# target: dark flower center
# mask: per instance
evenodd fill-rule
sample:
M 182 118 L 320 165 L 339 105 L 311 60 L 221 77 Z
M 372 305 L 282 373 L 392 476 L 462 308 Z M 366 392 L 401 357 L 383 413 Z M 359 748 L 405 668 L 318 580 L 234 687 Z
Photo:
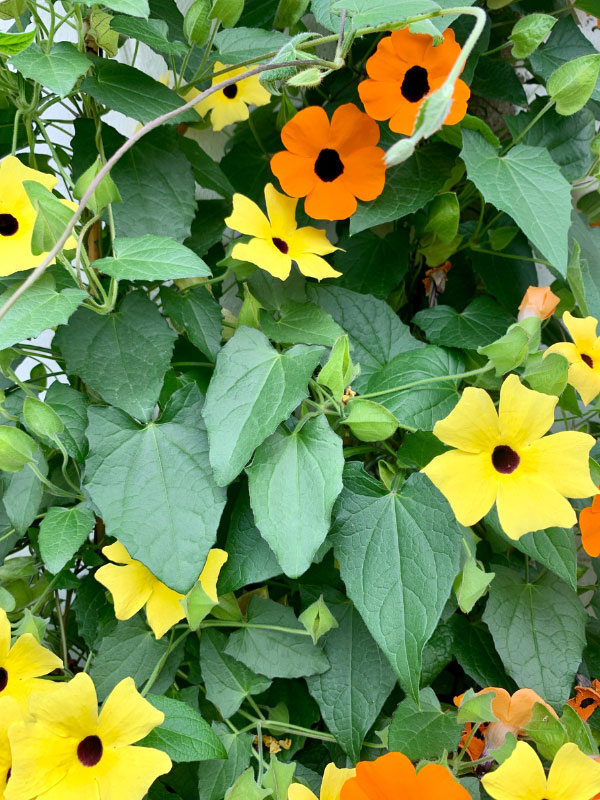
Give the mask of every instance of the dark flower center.
M 238 92 L 237 84 L 232 84 L 227 86 L 222 90 L 224 95 L 229 99 L 235 98 Z
M 317 176 L 324 182 L 331 182 L 341 175 L 344 170 L 344 166 L 337 151 L 329 148 L 323 148 L 320 152 L 315 162 L 314 169 Z
M 95 735 L 86 736 L 78 745 L 77 750 L 77 756 L 82 765 L 89 767 L 93 767 L 99 763 L 103 754 L 103 747 L 101 739 Z
M 8 673 L 5 669 L 0 667 L 0 692 L 2 692 L 6 687 L 8 683 Z
M 423 99 L 430 89 L 428 78 L 428 73 L 425 68 L 418 66 L 413 66 L 406 72 L 402 83 L 401 90 L 402 95 L 410 102 L 418 102 Z
M 593 359 L 588 355 L 586 354 L 581 354 L 581 358 L 587 366 L 593 369 L 594 365 Z
M 5 214 L 0 214 L 0 236 L 12 236 L 17 233 L 19 226 L 18 220 L 13 215 L 4 213 Z
M 277 247 L 278 250 L 284 254 L 287 254 L 289 250 L 289 246 L 287 242 L 278 237 L 273 237 L 272 240 L 273 244 Z
M 582 700 L 579 707 L 583 709 L 588 707 L 595 702 L 594 699 L 590 698 L 585 698 L 587 699 Z
M 516 470 L 520 462 L 520 456 L 510 447 L 506 445 L 501 445 L 494 448 L 492 455 L 492 463 L 497 472 L 504 474 L 510 474 Z

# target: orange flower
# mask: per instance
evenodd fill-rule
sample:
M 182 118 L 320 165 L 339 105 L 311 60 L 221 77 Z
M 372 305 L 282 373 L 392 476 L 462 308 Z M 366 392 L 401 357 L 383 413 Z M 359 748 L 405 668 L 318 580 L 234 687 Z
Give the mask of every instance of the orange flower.
M 433 37 L 426 34 L 412 34 L 407 27 L 392 33 L 379 42 L 376 53 L 368 59 L 366 67 L 369 78 L 359 84 L 358 91 L 367 113 L 376 120 L 389 120 L 390 130 L 407 135 L 412 135 L 421 104 L 428 95 L 442 86 L 462 50 L 455 40 L 454 31 L 449 28 L 444 33 L 444 42 L 437 47 L 433 47 Z M 452 125 L 461 121 L 466 113 L 470 90 L 465 82 L 459 79 L 455 83 L 450 111 L 444 124 Z
M 286 150 L 276 153 L 271 160 L 271 169 L 279 180 L 284 191 L 292 197 L 305 197 L 305 212 L 315 219 L 337 220 L 348 218 L 357 210 L 357 199 L 368 201 L 375 199 L 383 190 L 385 179 L 384 151 L 376 146 L 380 137 L 379 126 L 351 102 L 336 108 L 330 123 L 326 113 L 321 107 L 311 106 L 300 111 L 282 128 L 281 137 Z
M 549 286 L 539 287 L 533 286 L 529 286 L 519 306 L 518 320 L 520 321 L 528 317 L 532 317 L 536 316 L 543 320 L 549 318 L 553 313 L 561 299 L 553 293 Z
M 459 744 L 460 751 L 466 746 L 467 754 L 472 761 L 477 761 L 482 758 L 484 753 L 486 744 L 485 735 L 488 726 L 487 722 L 478 726 L 472 738 L 470 738 L 474 727 L 473 723 L 468 722 L 465 725 Z M 467 746 L 469 738 L 470 740 Z
M 590 686 L 579 685 L 575 687 L 576 696 L 568 700 L 568 705 L 572 707 L 583 721 L 587 721 L 593 713 L 600 705 L 600 681 L 594 680 Z
M 391 752 L 371 762 L 358 762 L 356 769 L 356 776 L 346 781 L 341 790 L 340 800 L 397 800 L 401 797 L 414 800 L 470 800 L 470 795 L 454 778 L 448 769 L 438 764 L 427 764 L 417 773 L 414 766 L 403 753 Z
M 600 556 L 600 493 L 593 498 L 592 505 L 581 510 L 579 517 L 579 522 L 582 538 L 582 544 L 585 551 L 588 555 L 594 558 Z

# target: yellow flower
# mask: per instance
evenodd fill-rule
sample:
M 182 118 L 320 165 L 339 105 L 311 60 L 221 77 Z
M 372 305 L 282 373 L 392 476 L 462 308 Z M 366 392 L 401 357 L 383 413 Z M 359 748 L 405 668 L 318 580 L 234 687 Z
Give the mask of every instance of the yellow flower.
M 0 698 L 0 800 L 4 800 L 4 793 L 9 776 L 12 764 L 11 751 L 8 736 L 8 730 L 11 725 L 22 720 L 22 713 L 17 702 L 9 696 Z
M 501 526 L 510 538 L 517 539 L 528 532 L 553 526 L 570 527 L 576 523 L 575 511 L 565 497 L 582 498 L 598 493 L 589 473 L 589 453 L 595 441 L 593 437 L 581 432 L 566 431 L 543 437 L 554 423 L 554 411 L 558 398 L 527 389 L 513 373 L 502 384 L 498 414 L 490 396 L 482 389 L 470 387 L 464 391 L 456 407 L 446 418 L 436 423 L 433 432 L 443 442 L 455 448 L 434 458 L 423 470 L 449 502 L 458 521 L 465 526 L 473 525 L 488 513 L 495 501 Z
M 499 768 L 482 779 L 482 783 L 487 793 L 495 800 L 589 800 L 600 791 L 600 764 L 587 756 L 573 743 L 563 745 L 555 756 L 547 779 L 541 761 L 531 746 L 524 742 L 518 742 L 512 754 Z
M 37 214 L 23 186 L 23 181 L 34 181 L 41 184 L 50 191 L 57 185 L 58 179 L 54 176 L 28 168 L 15 156 L 7 156 L 0 163 L 0 276 L 5 276 L 23 270 L 27 270 L 38 266 L 45 258 L 47 253 L 33 255 L 31 247 L 32 234 Z M 64 247 L 73 249 L 77 244 L 71 236 Z M 74 210 L 77 204 L 65 200 L 60 201 Z
M 318 279 L 336 277 L 342 274 L 335 270 L 321 257 L 338 249 L 327 240 L 325 231 L 308 226 L 298 229 L 295 215 L 298 199 L 289 197 L 279 192 L 269 182 L 264 189 L 268 218 L 253 201 L 241 194 L 233 194 L 233 213 L 224 221 L 230 228 L 253 237 L 249 242 L 236 244 L 232 251 L 233 258 L 252 263 L 283 281 L 289 276 L 293 259 L 304 275 Z
M 320 794 L 320 800 L 339 800 L 342 787 L 346 781 L 355 776 L 357 770 L 353 769 L 339 769 L 331 762 L 325 769 Z M 304 786 L 296 783 L 291 785 L 288 790 L 288 800 L 318 800 L 313 792 Z
M 575 343 L 565 342 L 557 343 L 551 346 L 545 351 L 544 356 L 550 353 L 556 353 L 566 357 L 569 363 L 568 381 L 579 393 L 584 403 L 588 405 L 600 392 L 600 339 L 596 334 L 598 320 L 590 316 L 583 319 L 573 317 L 568 311 L 563 314 L 562 320 Z
M 25 634 L 19 637 L 11 648 L 11 632 L 10 623 L 4 610 L 0 609 L 0 699 L 6 697 L 13 697 L 19 704 L 24 712 L 27 708 L 27 700 L 33 692 L 49 692 L 55 690 L 56 684 L 50 681 L 40 680 L 40 676 L 46 675 L 63 665 L 62 661 L 49 650 L 40 645 L 31 634 Z
M 240 121 L 247 120 L 249 116 L 248 105 L 262 106 L 270 103 L 271 95 L 260 83 L 258 75 L 253 75 L 212 94 L 197 103 L 194 107 L 198 114 L 203 117 L 210 111 L 212 128 L 216 131 L 222 130 L 225 126 Z M 241 75 L 248 71 L 246 66 L 231 70 L 227 73 L 213 78 L 211 86 L 219 83 L 226 79 Z M 191 89 L 185 96 L 186 102 L 200 94 L 199 90 Z M 227 67 L 217 60 L 214 65 L 214 72 L 219 72 Z
M 141 800 L 154 780 L 171 769 L 171 760 L 164 752 L 151 748 L 131 746 L 164 721 L 164 714 L 156 709 L 137 692 L 132 678 L 126 678 L 117 685 L 106 700 L 99 715 L 96 693 L 92 680 L 86 673 L 81 673 L 49 695 L 31 697 L 28 720 L 11 726 L 9 732 L 13 763 L 10 780 L 5 792 L 6 800 L 65 800 L 69 798 L 80 800 Z
M 120 620 L 130 619 L 145 605 L 148 622 L 156 638 L 159 639 L 185 616 L 181 602 L 185 595 L 176 592 L 157 579 L 142 563 L 131 558 L 125 547 L 119 541 L 103 548 L 104 555 L 116 564 L 106 564 L 95 572 L 96 579 L 110 591 L 113 597 L 116 618 Z M 218 603 L 216 585 L 220 571 L 229 556 L 226 552 L 216 548 L 210 550 L 199 579 L 202 588 L 214 603 Z

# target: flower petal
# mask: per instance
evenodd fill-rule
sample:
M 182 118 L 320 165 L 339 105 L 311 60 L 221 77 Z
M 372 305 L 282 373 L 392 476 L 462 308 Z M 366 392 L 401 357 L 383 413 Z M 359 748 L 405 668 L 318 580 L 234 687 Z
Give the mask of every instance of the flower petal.
M 377 145 L 380 138 L 380 129 L 376 122 L 353 103 L 347 103 L 337 107 L 332 116 L 329 143 L 329 147 L 336 150 L 346 165 L 345 157 L 359 149 Z
M 512 539 L 517 539 L 526 533 L 551 527 L 571 528 L 576 522 L 575 513 L 570 503 L 549 484 L 538 478 L 522 473 L 518 467 L 512 475 L 500 475 L 498 485 L 497 507 L 500 523 L 505 533 Z
M 5 800 L 33 800 L 45 794 L 65 778 L 70 768 L 76 761 L 76 749 L 79 739 L 63 735 L 48 727 L 34 722 L 14 724 L 9 730 L 9 737 L 12 755 L 11 777 L 4 794 Z
M 582 538 L 582 544 L 584 549 L 587 554 L 594 558 L 600 556 L 600 514 L 594 512 L 592 507 L 588 507 L 581 510 L 579 517 L 579 522 Z
M 127 746 L 106 752 L 101 761 L 94 770 L 100 791 L 100 800 L 143 800 L 149 788 L 159 776 L 168 773 L 173 766 L 168 754 L 153 748 Z
M 0 607 L 0 665 L 3 665 L 6 657 L 10 649 L 11 637 L 11 626 L 5 611 Z
M 256 203 L 247 197 L 236 192 L 233 196 L 233 210 L 231 215 L 224 220 L 226 225 L 231 229 L 250 236 L 257 236 L 264 239 L 272 237 L 271 229 L 271 225 L 265 215 Z
M 291 270 L 291 258 L 279 251 L 277 247 L 270 240 L 266 241 L 263 239 L 253 238 L 246 244 L 242 243 L 236 244 L 232 251 L 233 258 L 252 263 L 268 272 L 275 277 L 285 280 L 288 276 Z
M 405 101 L 401 93 L 401 82 L 397 81 L 381 80 L 374 80 L 369 78 L 359 83 L 358 90 L 360 98 L 369 116 L 376 120 L 386 120 L 391 118 Z
M 458 123 L 465 117 L 469 100 L 471 95 L 471 91 L 468 85 L 461 79 L 457 79 L 454 88 L 452 96 L 452 101 L 449 113 L 444 121 L 444 125 L 453 125 Z
M 424 66 L 429 52 L 432 48 L 433 40 L 431 36 L 427 34 L 417 34 L 411 33 L 408 26 L 391 34 L 391 40 L 397 57 L 401 59 L 411 66 L 414 65 Z
M 281 137 L 284 147 L 291 153 L 313 159 L 317 157 L 321 150 L 329 146 L 330 124 L 327 114 L 321 106 L 310 106 L 301 110 L 285 124 L 281 132 Z
M 218 604 L 217 583 L 221 569 L 228 559 L 228 553 L 222 549 L 216 548 L 212 548 L 209 552 L 205 563 L 199 578 L 202 588 L 211 600 Z
M 516 691 L 509 700 L 508 714 L 504 717 L 499 716 L 496 712 L 496 697 L 492 702 L 492 708 L 498 719 L 516 729 L 521 730 L 530 722 L 533 711 L 534 705 L 538 703 L 546 707 L 551 714 L 556 718 L 558 717 L 554 709 L 550 706 L 534 691 L 528 688 L 524 688 Z
M 544 359 L 549 353 L 555 353 L 564 356 L 571 363 L 579 359 L 579 354 L 575 345 L 570 342 L 560 342 L 552 345 L 543 352 Z
M 63 666 L 63 661 L 48 649 L 44 647 L 30 634 L 24 634 L 17 639 L 5 660 L 4 667 L 9 674 L 9 678 L 29 679 L 47 675 L 54 670 Z
M 296 210 L 298 199 L 289 197 L 277 191 L 271 183 L 267 183 L 264 190 L 267 212 L 270 221 L 271 229 L 266 235 L 258 232 L 258 230 L 252 231 L 245 231 L 264 239 L 274 235 L 287 241 L 297 228 L 296 217 Z
M 113 597 L 115 617 L 120 620 L 126 620 L 132 617 L 145 605 L 151 594 L 156 580 L 147 568 L 139 562 L 133 562 L 129 565 L 121 566 L 113 564 L 107 564 L 99 568 L 95 574 L 95 579 L 109 590 Z
M 287 800 L 319 800 L 310 789 L 298 783 L 293 783 L 288 789 L 288 796 Z
M 98 723 L 98 735 L 107 747 L 118 748 L 135 743 L 145 737 L 156 727 L 164 723 L 164 714 L 153 706 L 139 694 L 131 677 L 127 677 L 118 683 L 103 704 Z
M 102 548 L 102 552 L 106 558 L 115 563 L 122 565 L 132 564 L 134 561 L 129 554 L 127 550 L 121 542 L 117 540 L 112 544 Z
M 248 105 L 242 100 L 230 100 L 224 97 L 223 102 L 216 103 L 213 107 L 211 113 L 211 124 L 214 131 L 219 131 L 228 125 L 232 124 L 239 121 L 246 121 L 249 117 Z
M 320 800 L 339 800 L 341 791 L 343 786 L 350 778 L 354 777 L 356 773 L 356 769 L 340 768 L 336 767 L 332 762 L 326 766 L 324 771 L 320 794 Z
M 497 474 L 493 468 L 489 453 L 476 454 L 453 450 L 436 457 L 422 470 L 446 498 L 450 504 L 457 520 L 465 526 L 472 526 L 487 514 L 496 500 L 498 483 Z
M 390 752 L 372 762 L 364 761 L 358 763 L 356 769 L 356 777 L 346 782 L 342 788 L 341 800 L 362 800 L 362 794 L 348 791 L 346 787 L 360 786 L 367 800 L 397 800 L 398 796 L 416 797 L 416 774 L 414 766 L 404 754 L 397 752 Z
M 244 79 L 237 84 L 238 92 L 237 96 L 246 103 L 250 105 L 261 106 L 267 105 L 271 99 L 271 94 L 260 82 L 258 74 Z
M 580 352 L 585 352 L 592 349 L 596 346 L 597 336 L 596 332 L 597 328 L 598 320 L 591 316 L 586 317 L 582 319 L 574 317 L 567 310 L 563 315 L 562 320 L 577 347 Z
M 600 790 L 600 764 L 583 753 L 574 743 L 569 743 L 562 746 L 554 758 L 548 777 L 548 796 L 554 800 L 591 800 Z
M 526 388 L 515 374 L 511 374 L 504 380 L 500 393 L 499 415 L 500 435 L 503 443 L 518 449 L 521 444 L 528 444 L 542 437 L 551 427 L 554 422 L 554 410 L 558 401 L 557 397 L 539 392 Z
M 500 435 L 498 416 L 493 401 L 486 391 L 479 388 L 467 387 L 463 392 L 457 404 L 450 414 L 435 424 L 433 432 L 437 438 L 448 445 L 470 453 L 491 452 L 498 443 Z
M 357 203 L 354 195 L 347 189 L 341 177 L 331 182 L 324 182 L 319 180 L 310 193 L 306 197 L 304 209 L 307 214 L 315 219 L 334 220 L 339 220 L 348 218 L 356 211 Z
M 307 253 L 312 253 L 318 255 L 326 255 L 340 249 L 330 243 L 324 230 L 315 228 L 311 226 L 306 226 L 295 231 L 288 240 L 290 256 L 294 259 L 299 255 Z
M 467 790 L 462 786 L 458 782 L 446 767 L 438 764 L 429 764 L 422 767 L 417 774 L 418 797 L 427 798 L 443 798 L 443 800 L 471 800 L 471 796 Z
M 532 747 L 524 742 L 519 741 L 512 754 L 499 768 L 483 777 L 482 784 L 487 793 L 495 800 L 540 800 L 547 796 L 546 779 L 542 763 Z
M 597 488 L 591 479 L 589 465 L 589 453 L 595 442 L 595 438 L 586 433 L 571 431 L 564 431 L 543 437 L 523 450 L 521 454 L 521 463 L 518 470 L 524 469 L 530 474 L 548 482 L 558 492 L 566 497 L 581 498 L 592 496 L 597 493 Z
M 157 581 L 149 598 L 146 604 L 146 614 L 148 622 L 154 634 L 156 639 L 160 639 L 169 630 L 186 616 L 180 601 L 184 596 L 171 589 L 161 582 Z
M 589 404 L 600 392 L 600 374 L 596 370 L 591 368 L 580 359 L 570 365 L 568 373 L 568 382 L 577 390 L 581 397 L 585 405 Z
M 385 172 L 384 151 L 378 147 L 366 147 L 355 151 L 349 155 L 344 156 L 344 171 L 340 177 L 340 179 L 349 191 L 362 201 L 371 201 L 382 193 L 385 183 Z
M 403 59 L 402 52 L 398 53 L 394 46 L 392 36 L 386 36 L 379 41 L 376 52 L 367 60 L 366 69 L 368 76 L 373 80 L 382 82 L 395 81 L 401 84 L 404 78 L 406 71 L 410 66 L 408 62 Z
M 295 259 L 299 270 L 305 276 L 314 278 L 320 281 L 321 279 L 339 277 L 342 273 L 332 268 L 326 260 L 319 256 L 309 253 L 300 255 Z
M 307 195 L 319 181 L 318 177 L 314 171 L 315 158 L 300 156 L 284 151 L 275 154 L 271 159 L 270 165 L 273 173 L 279 180 L 284 191 L 293 197 L 302 197 Z
M 389 121 L 390 130 L 394 132 L 403 134 L 409 136 L 413 133 L 416 121 L 422 101 L 413 103 L 408 101 L 402 97 L 402 102 L 398 107 L 396 111 Z
M 54 691 L 48 694 L 36 694 L 31 696 L 29 708 L 31 716 L 38 722 L 50 728 L 55 736 L 62 737 L 72 737 L 80 740 L 96 732 L 98 717 L 98 708 L 96 692 L 92 679 L 87 673 L 78 673 L 72 680 L 65 684 L 55 686 Z

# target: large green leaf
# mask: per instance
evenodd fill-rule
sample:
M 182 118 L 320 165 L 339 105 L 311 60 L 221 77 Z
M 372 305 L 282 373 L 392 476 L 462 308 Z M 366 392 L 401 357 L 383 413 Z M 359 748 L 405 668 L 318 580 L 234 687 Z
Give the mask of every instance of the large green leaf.
M 167 23 L 163 20 L 134 18 L 129 16 L 115 16 L 110 22 L 111 29 L 126 35 L 146 44 L 155 51 L 169 55 L 185 55 L 188 49 L 182 42 L 171 42 L 168 37 L 169 31 Z
M 468 175 L 487 201 L 511 216 L 535 246 L 560 274 L 566 275 L 568 256 L 567 240 L 572 206 L 571 197 L 571 186 L 563 176 L 546 149 L 518 144 L 503 157 L 478 133 L 465 130 L 463 134 L 463 148 L 460 154 L 466 165 Z
M 253 672 L 241 663 L 224 652 L 227 642 L 227 637 L 218 631 L 210 628 L 202 631 L 200 643 L 200 664 L 203 678 L 206 689 L 206 698 L 215 705 L 224 718 L 229 718 L 235 714 L 244 700 L 250 695 L 259 694 L 267 690 L 271 684 L 271 680 Z
M 192 166 L 196 182 L 201 186 L 214 191 L 228 200 L 234 192 L 234 189 L 222 170 L 220 164 L 216 163 L 194 140 L 184 137 L 179 137 L 178 144 L 180 149 L 186 156 Z
M 433 493 L 424 475 L 413 474 L 399 491 L 391 493 L 365 472 L 360 463 L 348 463 L 344 473 L 344 487 L 336 507 L 336 516 L 331 536 L 348 595 L 358 609 L 371 634 L 392 664 L 404 689 L 416 699 L 418 695 L 423 648 L 435 629 L 459 569 L 459 551 L 464 529 L 455 520 L 445 499 L 438 493 Z
M 88 445 L 85 433 L 88 424 L 87 415 L 88 401 L 87 397 L 68 385 L 56 381 L 51 384 L 46 393 L 45 402 L 56 411 L 65 426 L 65 430 L 58 436 L 70 456 L 81 462 L 85 459 L 88 449 Z
M 491 585 L 487 605 L 483 617 L 491 632 L 507 672 L 520 686 L 531 688 L 553 705 L 559 707 L 569 698 L 574 677 L 581 661 L 585 640 L 585 624 L 588 617 L 576 593 L 548 572 L 532 584 L 523 582 L 517 573 L 495 565 L 496 576 Z
M 419 148 L 412 157 L 403 163 L 388 170 L 386 176 L 386 183 L 382 194 L 370 204 L 360 204 L 350 221 L 350 233 L 354 234 L 371 227 L 401 218 L 422 208 L 441 190 L 449 176 L 456 159 L 456 151 L 447 145 L 438 143 L 426 143 L 423 147 Z M 397 9 L 399 4 L 393 2 Z
M 86 73 L 91 65 L 91 61 L 72 44 L 68 42 L 59 42 L 52 45 L 49 53 L 44 52 L 40 46 L 34 43 L 25 50 L 10 58 L 10 64 L 25 77 L 32 79 L 46 87 L 59 96 L 63 97 L 70 92 L 78 78 Z
M 258 447 L 251 465 L 246 470 L 249 480 L 250 498 L 257 526 L 275 554 L 285 574 L 295 578 L 307 570 L 328 532 L 334 502 L 341 490 L 344 459 L 341 439 L 331 428 L 325 417 L 321 415 L 309 421 L 292 434 L 282 426 Z
M 359 377 L 355 381 L 355 387 L 362 388 L 366 385 L 368 377 L 379 370 L 398 354 L 424 347 L 423 343 L 413 338 L 408 327 L 399 318 L 387 303 L 372 296 L 358 293 L 341 287 L 310 284 L 307 288 L 309 298 L 326 310 L 341 327 L 348 333 L 352 347 L 353 362 L 360 364 L 361 370 Z
M 342 272 L 342 276 L 327 282 L 361 293 L 369 294 L 384 300 L 400 282 L 408 270 L 409 249 L 408 234 L 406 230 L 395 231 L 383 237 L 367 230 L 353 236 L 343 235 L 337 243 L 340 249 L 334 253 L 333 264 L 336 269 Z
M 82 504 L 70 507 L 52 507 L 47 513 L 40 525 L 39 541 L 40 551 L 44 563 L 50 572 L 55 573 L 59 572 L 68 562 L 90 535 L 95 525 L 95 517 L 87 505 Z
M 215 37 L 215 44 L 219 52 L 220 60 L 228 64 L 233 64 L 260 56 L 271 51 L 277 51 L 290 41 L 290 37 L 278 31 L 239 26 L 220 31 Z
M 466 617 L 460 614 L 455 614 L 450 622 L 453 633 L 453 650 L 457 661 L 466 674 L 481 687 L 494 686 L 502 687 L 512 691 L 516 688 L 512 679 L 506 674 L 502 661 L 495 648 L 493 639 L 487 627 L 481 622 L 473 623 Z
M 290 344 L 317 344 L 331 347 L 343 331 L 327 312 L 313 303 L 308 302 L 300 303 L 289 299 L 282 306 L 277 320 L 265 309 L 260 310 L 260 328 L 272 341 Z
M 161 316 L 156 306 L 142 292 L 134 292 L 126 296 L 119 311 L 110 315 L 101 316 L 84 308 L 56 333 L 56 341 L 66 360 L 68 372 L 77 374 L 108 402 L 128 412 L 131 416 L 144 421 L 150 420 L 162 387 L 164 376 L 168 368 L 175 335 Z
M 146 699 L 165 716 L 164 722 L 137 744 L 142 746 L 153 747 L 166 752 L 175 762 L 194 762 L 215 759 L 225 759 L 227 754 L 223 744 L 205 720 L 185 702 L 160 695 L 149 694 Z
M 198 771 L 198 786 L 202 800 L 221 800 L 227 790 L 237 779 L 248 766 L 252 753 L 252 743 L 255 733 L 234 733 L 223 723 L 213 723 L 213 729 L 224 745 L 227 752 L 227 760 L 216 760 L 202 763 Z
M 452 351 L 433 346 L 428 346 L 420 350 L 400 354 L 380 370 L 371 376 L 366 388 L 365 393 L 388 392 L 373 399 L 391 410 L 401 425 L 424 430 L 432 430 L 435 422 L 444 417 L 453 409 L 459 398 L 458 390 L 460 379 L 427 381 L 449 375 L 458 374 L 463 370 L 463 364 Z M 388 391 L 400 386 L 410 387 L 397 391 Z M 420 381 L 426 382 L 420 385 L 413 385 Z
M 210 441 L 210 458 L 218 485 L 224 486 L 231 482 L 245 466 L 256 447 L 274 431 L 279 423 L 288 417 L 306 395 L 308 381 L 321 356 L 322 348 L 297 345 L 283 353 L 277 352 L 262 333 L 242 325 L 219 353 L 214 373 L 207 392 L 204 414 Z
M 420 759 L 436 758 L 442 750 L 455 751 L 460 739 L 463 726 L 457 723 L 455 714 L 442 712 L 439 702 L 432 688 L 425 688 L 419 694 L 418 705 L 412 697 L 406 697 L 399 705 L 394 715 L 390 726 L 388 743 L 390 750 L 403 752 L 410 759 L 416 761 Z
M 296 678 L 322 673 L 329 669 L 329 663 L 323 651 L 313 643 L 305 629 L 297 619 L 291 608 L 253 595 L 248 608 L 248 626 L 231 634 L 224 652 L 241 662 L 252 671 L 268 677 Z M 280 628 L 297 630 L 298 633 L 285 632 Z
M 150 12 L 148 2 L 148 0 L 106 0 L 103 5 L 112 10 L 137 17 L 148 17 Z M 84 0 L 76 0 L 76 2 L 84 2 Z
M 440 305 L 420 311 L 413 317 L 413 321 L 425 332 L 429 341 L 433 344 L 455 347 L 475 349 L 479 346 L 489 344 L 504 335 L 508 327 L 516 320 L 505 311 L 489 296 L 476 297 L 460 314 L 451 306 Z
M 138 238 L 116 238 L 113 243 L 113 258 L 98 259 L 94 266 L 101 272 L 121 279 L 155 281 L 162 281 L 185 278 L 206 277 L 211 275 L 210 267 L 190 249 L 168 237 L 159 237 L 148 234 Z
M 324 650 L 332 668 L 321 675 L 306 678 L 309 691 L 318 704 L 327 727 L 353 762 L 358 762 L 364 737 L 375 721 L 383 705 L 396 683 L 396 676 L 374 641 L 357 611 L 351 603 L 330 606 L 338 622 L 338 627 L 329 632 L 324 641 Z
M 352 27 L 356 29 L 365 26 L 374 26 L 390 22 L 400 22 L 412 16 L 423 14 L 439 9 L 439 5 L 431 0 L 405 0 L 400 6 L 396 0 L 337 0 L 330 5 L 332 12 L 339 13 L 343 9 L 347 10 L 352 19 Z
M 187 592 L 197 579 L 215 539 L 217 528 L 225 502 L 225 492 L 215 485 L 208 459 L 208 443 L 201 417 L 201 397 L 195 384 L 176 391 L 159 421 L 141 427 L 119 409 L 94 407 L 90 409 L 88 435 L 91 453 L 86 465 L 85 487 L 106 524 L 107 533 L 121 541 L 133 557 L 141 561 L 163 582 L 180 592 Z
M 35 337 L 45 330 L 64 323 L 87 296 L 85 291 L 73 288 L 68 288 L 58 292 L 52 275 L 45 274 L 19 298 L 2 319 L 0 326 L 0 350 L 27 339 Z M 13 294 L 17 287 L 10 288 L 0 296 L 0 307 Z
M 215 359 L 221 347 L 221 341 L 222 321 L 221 308 L 205 286 L 193 286 L 190 290 L 183 292 L 176 291 L 173 287 L 161 287 L 160 294 L 161 300 L 165 314 L 184 330 L 191 342 L 210 358 Z

